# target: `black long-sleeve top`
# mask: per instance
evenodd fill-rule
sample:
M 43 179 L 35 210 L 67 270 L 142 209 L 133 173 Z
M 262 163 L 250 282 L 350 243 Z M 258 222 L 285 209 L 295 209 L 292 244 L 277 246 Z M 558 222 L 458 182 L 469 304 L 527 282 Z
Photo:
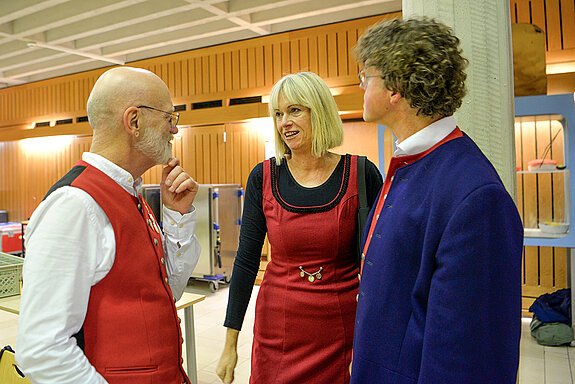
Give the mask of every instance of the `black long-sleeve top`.
M 229 294 L 226 317 L 224 325 L 237 330 L 241 329 L 259 267 L 261 252 L 267 230 L 265 217 L 263 209 L 263 163 L 259 163 L 252 170 L 247 181 L 238 251 L 235 259 Z M 344 162 L 345 156 L 342 156 L 335 170 L 326 182 L 320 186 L 309 188 L 299 185 L 295 180 L 290 172 L 286 161 L 282 161 L 277 169 L 278 185 L 279 192 L 284 200 L 290 204 L 302 207 L 308 207 L 326 204 L 333 200 L 338 193 L 344 173 Z M 383 183 L 381 174 L 375 165 L 367 159 L 365 172 L 366 184 L 366 193 L 368 202 L 371 207 L 376 200 Z

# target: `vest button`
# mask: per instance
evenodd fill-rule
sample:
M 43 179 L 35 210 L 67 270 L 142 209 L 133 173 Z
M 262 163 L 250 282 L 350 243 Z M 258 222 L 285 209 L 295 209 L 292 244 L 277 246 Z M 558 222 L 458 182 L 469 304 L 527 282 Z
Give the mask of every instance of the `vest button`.
M 138 210 L 141 210 L 141 206 L 142 207 L 140 203 L 139 202 L 137 206 Z
M 155 237 L 154 239 L 153 242 L 154 240 L 154 245 L 157 246 L 158 246 L 158 241 Z
M 183 356 L 181 359 L 181 364 L 185 363 L 184 362 Z
M 161 264 L 164 265 L 165 265 L 165 259 L 163 258 L 161 258 Z
M 168 278 L 166 277 L 165 279 L 165 283 L 168 284 Z
M 181 319 L 182 318 L 178 317 L 178 321 L 181 325 Z

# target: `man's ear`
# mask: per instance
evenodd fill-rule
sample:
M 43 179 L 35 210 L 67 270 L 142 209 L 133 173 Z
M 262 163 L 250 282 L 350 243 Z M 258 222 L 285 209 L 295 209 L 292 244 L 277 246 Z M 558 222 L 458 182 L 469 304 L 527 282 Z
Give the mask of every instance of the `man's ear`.
M 138 137 L 140 133 L 139 130 L 139 120 L 140 112 L 138 108 L 134 107 L 129 107 L 123 112 L 122 120 L 124 128 L 130 136 Z
M 397 91 L 392 91 L 390 94 L 390 104 L 397 104 L 402 98 L 401 94 Z

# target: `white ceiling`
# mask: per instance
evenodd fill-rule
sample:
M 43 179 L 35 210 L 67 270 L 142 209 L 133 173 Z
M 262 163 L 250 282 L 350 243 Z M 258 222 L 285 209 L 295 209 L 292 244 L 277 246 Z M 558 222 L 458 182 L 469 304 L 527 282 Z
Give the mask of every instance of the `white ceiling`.
M 84 71 L 209 46 L 271 34 L 401 10 L 401 0 L 146 0 L 0 0 L 0 88 Z

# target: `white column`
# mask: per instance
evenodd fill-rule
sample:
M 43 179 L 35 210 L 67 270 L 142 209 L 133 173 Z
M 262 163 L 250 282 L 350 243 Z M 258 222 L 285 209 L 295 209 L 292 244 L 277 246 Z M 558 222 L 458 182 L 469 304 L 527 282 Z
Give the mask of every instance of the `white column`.
M 516 197 L 516 181 L 514 127 L 514 101 L 510 11 L 508 0 L 402 0 L 403 18 L 426 16 L 442 22 L 451 27 L 460 40 L 464 55 L 470 62 L 466 72 L 468 76 L 466 81 L 467 93 L 462 105 L 455 115 L 461 129 L 474 140 L 494 165 L 511 196 Z

